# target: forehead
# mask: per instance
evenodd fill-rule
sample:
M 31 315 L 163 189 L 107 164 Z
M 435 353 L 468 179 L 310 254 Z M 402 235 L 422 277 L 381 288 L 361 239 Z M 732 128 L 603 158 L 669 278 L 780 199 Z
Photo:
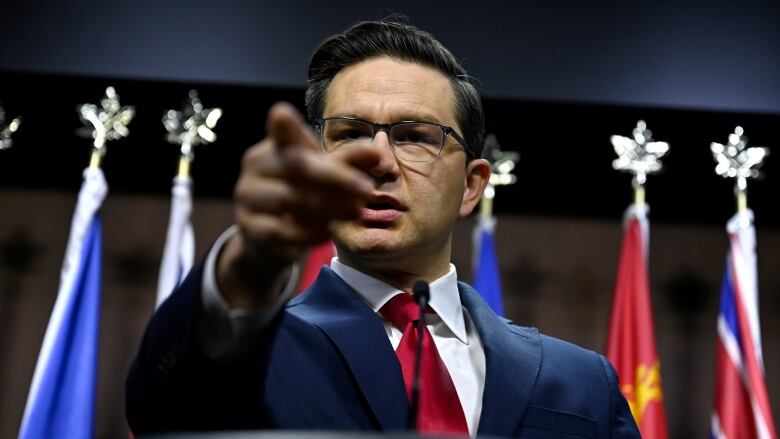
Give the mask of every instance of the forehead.
M 442 123 L 451 126 L 455 126 L 454 107 L 454 92 L 449 79 L 437 70 L 417 63 L 402 61 L 387 57 L 381 57 L 367 60 L 345 68 L 334 77 L 328 89 L 324 117 L 341 116 L 352 116 L 366 119 L 379 123 L 390 123 L 402 120 L 425 120 Z

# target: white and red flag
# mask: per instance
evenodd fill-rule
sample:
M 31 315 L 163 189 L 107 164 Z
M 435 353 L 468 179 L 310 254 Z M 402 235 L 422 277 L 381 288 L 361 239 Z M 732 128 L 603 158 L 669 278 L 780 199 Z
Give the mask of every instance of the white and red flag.
M 721 291 L 721 301 L 717 324 L 717 334 L 714 404 L 712 416 L 712 437 L 718 439 L 777 439 L 777 432 L 773 420 L 765 381 L 759 322 L 755 230 L 753 226 L 753 213 L 747 208 L 737 213 L 727 224 L 730 246 Z

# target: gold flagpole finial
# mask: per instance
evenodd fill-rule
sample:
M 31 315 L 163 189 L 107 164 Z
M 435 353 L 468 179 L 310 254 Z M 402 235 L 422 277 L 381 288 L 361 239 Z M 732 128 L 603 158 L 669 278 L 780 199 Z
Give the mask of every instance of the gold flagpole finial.
M 480 215 L 483 217 L 491 217 L 496 186 L 512 185 L 517 181 L 517 177 L 512 173 L 520 157 L 519 153 L 511 151 L 502 151 L 495 134 L 490 134 L 486 136 L 483 156 L 491 165 L 491 174 L 480 203 Z
M 610 140 L 618 157 L 612 162 L 613 169 L 633 173 L 632 184 L 634 191 L 634 204 L 638 206 L 645 206 L 645 186 L 647 175 L 659 172 L 663 166 L 660 160 L 669 150 L 668 142 L 653 141 L 652 134 L 643 120 L 639 120 L 630 137 L 615 135 L 611 136 Z
M 121 106 L 118 95 L 113 87 L 106 87 L 105 95 L 100 102 L 100 106 L 93 104 L 82 104 L 77 107 L 80 119 L 86 126 L 77 131 L 78 136 L 94 139 L 92 152 L 90 160 L 90 168 L 99 168 L 106 151 L 106 143 L 111 140 L 116 140 L 129 135 L 129 131 L 127 127 L 135 115 L 135 110 L 133 106 Z
M 182 178 L 189 177 L 191 163 L 194 158 L 194 147 L 203 144 L 213 143 L 217 137 L 213 130 L 223 113 L 220 108 L 205 109 L 195 89 L 191 91 L 182 111 L 168 110 L 163 116 L 162 122 L 168 132 L 166 139 L 171 143 L 180 145 L 180 157 L 177 175 Z
M 737 202 L 737 212 L 743 212 L 748 209 L 747 198 L 747 178 L 759 178 L 761 174 L 758 170 L 769 153 L 768 147 L 747 147 L 748 141 L 741 126 L 737 126 L 733 133 L 729 135 L 727 143 L 723 144 L 711 142 L 711 150 L 716 163 L 715 172 L 723 178 L 735 178 L 735 186 L 734 190 Z

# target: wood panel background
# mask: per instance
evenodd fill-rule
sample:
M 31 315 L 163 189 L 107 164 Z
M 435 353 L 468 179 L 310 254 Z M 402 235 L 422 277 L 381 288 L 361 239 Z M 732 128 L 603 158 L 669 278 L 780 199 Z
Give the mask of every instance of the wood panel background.
M 508 318 L 597 351 L 603 350 L 621 236 L 620 218 L 609 220 L 547 216 L 503 214 L 498 217 L 497 244 Z M 651 222 L 650 270 L 657 339 L 660 352 L 667 413 L 672 437 L 705 437 L 708 433 L 713 381 L 716 311 L 727 243 L 723 227 Z M 0 375 L 0 438 L 16 437 L 37 355 L 54 301 L 76 193 L 68 191 L 4 189 L 0 194 Z M 169 206 L 168 197 L 155 195 L 109 194 L 102 212 L 104 229 L 103 280 L 96 438 L 127 438 L 123 397 L 124 376 L 152 310 Z M 758 228 L 761 311 L 767 381 L 777 420 L 780 410 L 780 274 L 776 265 L 780 257 L 780 231 Z M 196 197 L 194 218 L 199 256 L 231 221 L 230 200 Z M 470 280 L 472 218 L 457 225 L 453 257 L 461 279 Z

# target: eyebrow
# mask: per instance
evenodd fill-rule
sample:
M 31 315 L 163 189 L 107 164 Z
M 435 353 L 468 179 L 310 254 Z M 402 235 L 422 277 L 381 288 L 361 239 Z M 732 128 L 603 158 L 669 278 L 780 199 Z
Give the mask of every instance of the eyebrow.
M 386 123 L 393 123 L 405 121 L 425 122 L 429 122 L 437 124 L 443 124 L 440 120 L 430 114 L 424 113 L 402 113 L 400 117 L 394 117 L 392 121 Z M 379 123 L 353 113 L 338 113 L 333 115 L 323 115 L 324 118 L 335 117 L 353 118 L 369 122 Z

